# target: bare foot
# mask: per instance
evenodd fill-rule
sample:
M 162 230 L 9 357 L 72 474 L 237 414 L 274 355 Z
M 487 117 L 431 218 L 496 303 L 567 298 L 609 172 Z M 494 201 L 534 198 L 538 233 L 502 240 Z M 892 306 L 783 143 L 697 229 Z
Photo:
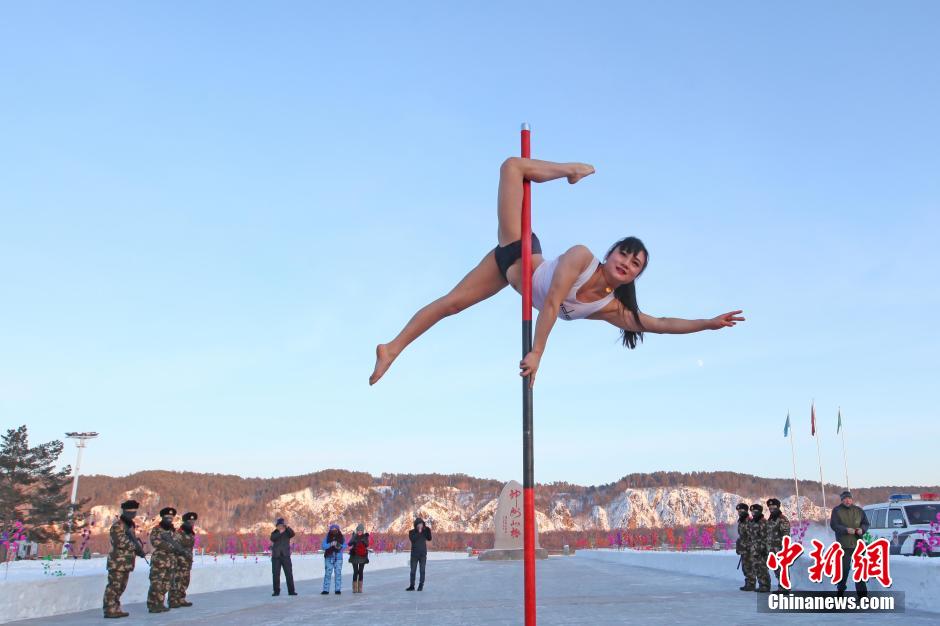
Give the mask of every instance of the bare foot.
M 369 379 L 370 386 L 375 384 L 383 376 L 397 356 L 397 354 L 393 354 L 388 348 L 388 344 L 379 344 L 376 348 L 376 362 L 374 370 Z
M 573 165 L 574 173 L 567 176 L 568 184 L 575 184 L 581 179 L 594 173 L 595 173 L 595 168 L 589 164 L 577 163 Z

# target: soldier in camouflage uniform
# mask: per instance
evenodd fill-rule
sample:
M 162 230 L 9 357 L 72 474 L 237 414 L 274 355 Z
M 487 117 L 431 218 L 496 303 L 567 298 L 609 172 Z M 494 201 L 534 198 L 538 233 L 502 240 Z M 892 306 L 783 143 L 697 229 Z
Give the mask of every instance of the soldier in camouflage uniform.
M 130 572 L 134 570 L 137 556 L 144 557 L 143 547 L 136 535 L 134 519 L 140 504 L 132 499 L 121 504 L 122 514 L 112 525 L 109 532 L 110 536 L 111 548 L 107 560 L 107 584 L 104 594 L 103 602 L 104 618 L 117 618 L 126 617 L 130 614 L 121 610 L 120 599 L 127 585 Z
M 770 591 L 770 584 L 769 571 L 766 564 L 767 554 L 767 522 L 764 518 L 762 505 L 755 503 L 750 506 L 751 518 L 748 524 L 749 550 L 748 557 L 750 561 L 749 584 L 753 587 L 755 580 L 761 585 L 755 591 L 766 593 Z
M 748 505 L 742 502 L 737 505 L 736 510 L 739 516 L 737 528 L 738 532 L 738 537 L 736 541 L 736 552 L 740 557 L 739 564 L 745 579 L 745 585 L 739 588 L 741 591 L 753 591 L 753 583 L 749 583 L 749 560 L 747 555 L 749 551 L 748 526 Z
M 170 610 L 163 602 L 168 592 L 176 561 L 176 556 L 185 554 L 184 550 L 177 540 L 173 520 L 177 512 L 174 507 L 166 507 L 160 511 L 161 521 L 151 531 L 149 537 L 154 550 L 151 556 L 150 585 L 147 598 L 147 605 L 150 613 L 161 613 Z
M 790 535 L 791 529 L 789 520 L 780 508 L 780 501 L 774 497 L 767 500 L 769 512 L 769 518 L 767 522 L 767 546 L 768 552 L 780 552 L 783 548 L 783 537 Z M 786 591 L 780 586 L 780 570 L 779 568 L 774 571 L 778 582 L 776 592 L 782 592 Z
M 195 541 L 194 521 L 199 517 L 195 512 L 187 512 L 182 517 L 182 526 L 178 529 L 176 538 L 186 554 L 175 555 L 175 564 L 169 592 L 169 608 L 189 607 L 193 604 L 186 600 L 186 592 L 190 582 L 190 575 L 193 562 L 193 552 Z

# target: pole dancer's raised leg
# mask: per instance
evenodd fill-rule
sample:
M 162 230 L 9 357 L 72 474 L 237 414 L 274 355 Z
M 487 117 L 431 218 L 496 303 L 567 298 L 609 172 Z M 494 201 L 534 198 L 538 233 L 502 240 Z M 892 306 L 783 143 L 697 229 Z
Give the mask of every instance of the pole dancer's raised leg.
M 595 172 L 592 165 L 581 163 L 558 163 L 540 160 L 512 157 L 505 160 L 500 169 L 500 179 L 498 193 L 498 240 L 501 247 L 520 239 L 522 200 L 523 190 L 522 183 L 524 179 L 539 183 L 566 177 L 570 185 Z

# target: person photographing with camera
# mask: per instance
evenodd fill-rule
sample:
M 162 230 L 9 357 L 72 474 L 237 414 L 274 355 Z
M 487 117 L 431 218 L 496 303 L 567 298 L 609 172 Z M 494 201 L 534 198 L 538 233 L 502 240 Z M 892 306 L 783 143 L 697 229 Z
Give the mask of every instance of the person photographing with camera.
M 342 567 L 343 561 L 342 554 L 346 544 L 343 534 L 338 525 L 332 523 L 322 543 L 322 549 L 324 550 L 325 570 L 321 595 L 328 595 L 330 579 L 332 574 L 335 581 L 335 595 L 341 594 Z
M 424 586 L 427 556 L 427 542 L 431 541 L 432 537 L 430 528 L 421 517 L 417 517 L 414 522 L 414 527 L 409 533 L 409 539 L 411 543 L 410 568 L 410 585 L 405 591 L 415 591 L 415 581 L 416 569 L 420 564 L 420 575 L 419 584 L 417 590 L 422 591 Z M 428 525 L 432 520 L 428 519 Z
M 277 518 L 276 527 L 269 537 L 272 543 L 271 553 L 273 582 L 273 591 L 272 596 L 280 596 L 280 572 L 283 568 L 289 596 L 296 595 L 292 569 L 290 541 L 296 534 L 286 523 L 284 518 Z

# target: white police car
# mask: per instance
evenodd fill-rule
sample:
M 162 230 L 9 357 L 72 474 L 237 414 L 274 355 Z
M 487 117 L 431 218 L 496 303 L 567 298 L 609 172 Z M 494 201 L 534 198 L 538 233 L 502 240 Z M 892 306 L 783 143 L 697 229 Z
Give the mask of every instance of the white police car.
M 870 524 L 869 534 L 876 539 L 885 538 L 890 542 L 890 554 L 922 556 L 940 556 L 940 494 L 925 493 L 921 494 L 892 494 L 886 503 L 874 504 L 863 507 Z

